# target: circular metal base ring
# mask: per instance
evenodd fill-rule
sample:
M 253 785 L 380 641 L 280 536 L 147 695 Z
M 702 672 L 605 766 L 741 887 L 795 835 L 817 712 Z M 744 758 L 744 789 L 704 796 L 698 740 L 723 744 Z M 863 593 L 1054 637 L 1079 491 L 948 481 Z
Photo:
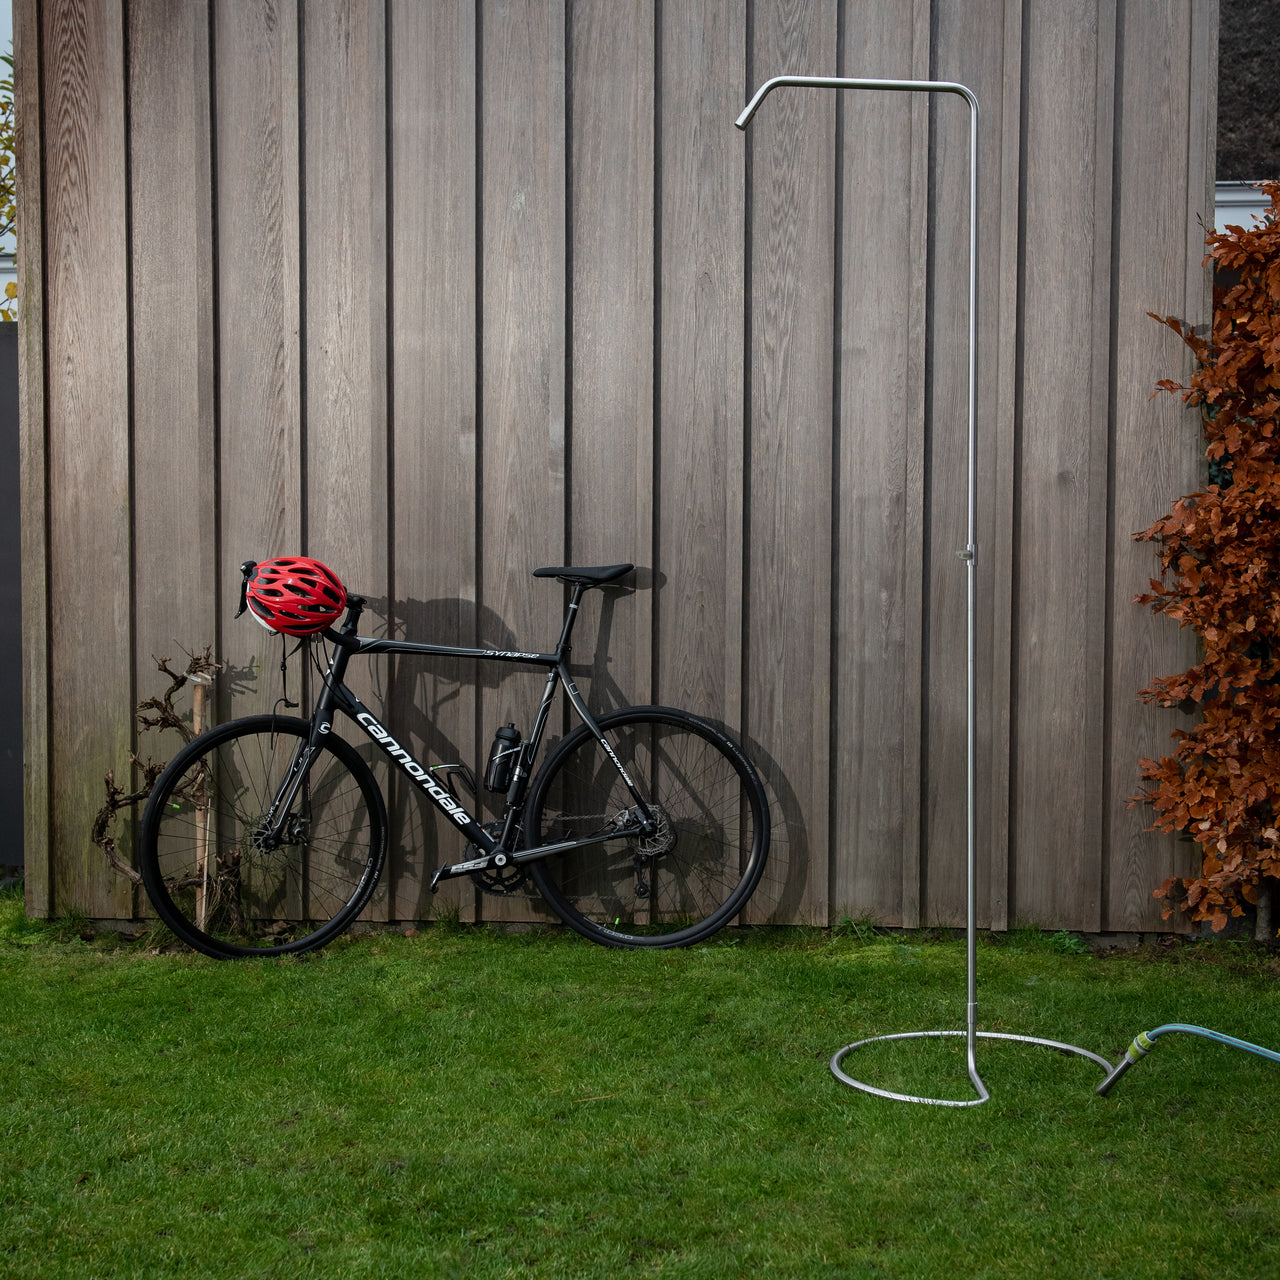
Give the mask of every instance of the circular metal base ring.
M 900 1033 L 872 1037 L 844 1046 L 831 1059 L 830 1068 L 835 1077 L 846 1085 L 866 1093 L 891 1100 L 930 1105 L 953 1107 L 969 1107 L 984 1104 L 990 1096 L 970 1061 L 970 1079 L 978 1096 L 972 1099 L 960 1100 L 939 1099 L 900 1093 L 878 1088 L 854 1079 L 840 1068 L 841 1060 L 848 1054 L 866 1045 L 883 1041 L 952 1037 L 966 1037 L 969 1033 L 959 1030 L 934 1030 Z M 1039 1045 L 1086 1058 L 1096 1063 L 1109 1076 L 1114 1066 L 1099 1055 L 1080 1047 L 1044 1038 L 996 1032 L 974 1032 L 975 1038 L 1010 1041 Z

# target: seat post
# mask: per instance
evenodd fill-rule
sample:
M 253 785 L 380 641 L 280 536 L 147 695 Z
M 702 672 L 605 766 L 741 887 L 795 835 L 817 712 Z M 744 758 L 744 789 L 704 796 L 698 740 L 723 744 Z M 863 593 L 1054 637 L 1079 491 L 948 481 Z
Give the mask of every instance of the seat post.
M 572 584 L 572 593 L 565 617 L 561 636 L 556 650 L 557 656 L 564 660 L 567 656 L 570 650 L 569 640 L 575 623 L 580 603 L 585 592 L 590 585 L 579 581 Z

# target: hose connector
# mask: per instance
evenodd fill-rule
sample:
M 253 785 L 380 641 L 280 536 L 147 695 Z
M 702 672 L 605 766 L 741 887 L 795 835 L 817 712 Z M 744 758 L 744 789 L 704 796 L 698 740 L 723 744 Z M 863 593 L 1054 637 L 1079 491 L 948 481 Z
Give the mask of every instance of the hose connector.
M 1146 1032 L 1140 1032 L 1131 1043 L 1121 1060 L 1102 1083 L 1098 1085 L 1095 1091 L 1098 1096 L 1105 1096 L 1122 1075 L 1132 1066 L 1150 1053 L 1154 1046 L 1154 1042 Z

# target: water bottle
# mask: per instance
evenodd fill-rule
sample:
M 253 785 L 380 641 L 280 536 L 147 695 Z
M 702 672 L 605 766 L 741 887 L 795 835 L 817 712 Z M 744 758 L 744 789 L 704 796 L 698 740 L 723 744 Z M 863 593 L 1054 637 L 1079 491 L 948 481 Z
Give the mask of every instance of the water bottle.
M 484 776 L 484 786 L 489 792 L 505 793 L 509 787 L 513 768 L 518 754 L 522 736 L 512 723 L 496 729 Z

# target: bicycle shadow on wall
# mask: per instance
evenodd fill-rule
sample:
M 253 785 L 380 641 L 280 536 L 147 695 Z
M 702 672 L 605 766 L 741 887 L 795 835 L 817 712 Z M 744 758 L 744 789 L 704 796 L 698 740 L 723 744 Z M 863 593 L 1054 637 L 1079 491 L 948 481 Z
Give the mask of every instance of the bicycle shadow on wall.
M 741 918 L 741 924 L 829 923 L 805 920 L 803 905 L 808 878 L 809 840 L 801 805 L 780 763 L 762 742 L 746 733 L 742 724 L 731 723 L 703 706 L 690 708 L 740 743 L 759 774 L 769 800 L 772 824 L 770 852 L 765 871 Z M 642 590 L 652 590 L 656 597 L 668 584 L 667 575 L 649 568 L 637 567 L 630 584 L 615 584 L 597 593 L 600 599 L 595 650 L 589 662 L 569 664 L 575 681 L 589 682 L 588 704 L 600 713 L 644 699 L 639 688 L 629 692 L 613 678 L 610 657 L 615 608 L 619 600 Z M 660 689 L 654 701 L 663 702 Z
M 612 675 L 610 650 L 615 617 L 615 608 L 619 600 L 632 596 L 641 591 L 656 591 L 666 584 L 666 576 L 645 566 L 636 566 L 628 582 L 611 584 L 593 593 L 599 603 L 595 624 L 595 649 L 589 661 L 570 662 L 569 672 L 580 687 L 592 711 L 599 714 L 646 700 L 643 684 L 630 692 L 621 687 Z
M 770 924 L 786 925 L 803 924 L 825 925 L 828 921 L 806 919 L 803 904 L 808 877 L 809 847 L 807 828 L 799 801 L 779 762 L 759 740 L 714 716 L 706 716 L 708 720 L 737 737 L 758 772 L 769 801 L 772 825 L 769 858 L 758 886 L 744 909 L 740 921 L 743 925 Z
M 780 764 L 763 743 L 747 734 L 742 725 L 726 721 L 723 717 L 703 707 L 693 707 L 696 712 L 739 742 L 758 771 L 769 800 L 772 825 L 769 857 L 763 876 L 740 918 L 741 924 L 829 923 L 804 920 L 803 903 L 808 879 L 809 841 L 801 805 Z M 617 601 L 642 590 L 652 590 L 656 596 L 669 584 L 666 574 L 638 565 L 629 584 L 613 584 L 598 593 L 600 601 L 594 653 L 589 661 L 569 664 L 575 681 L 590 683 L 584 690 L 592 710 L 601 713 L 644 699 L 640 689 L 630 690 L 619 685 L 611 673 L 611 644 Z M 654 701 L 663 702 L 660 689 Z

